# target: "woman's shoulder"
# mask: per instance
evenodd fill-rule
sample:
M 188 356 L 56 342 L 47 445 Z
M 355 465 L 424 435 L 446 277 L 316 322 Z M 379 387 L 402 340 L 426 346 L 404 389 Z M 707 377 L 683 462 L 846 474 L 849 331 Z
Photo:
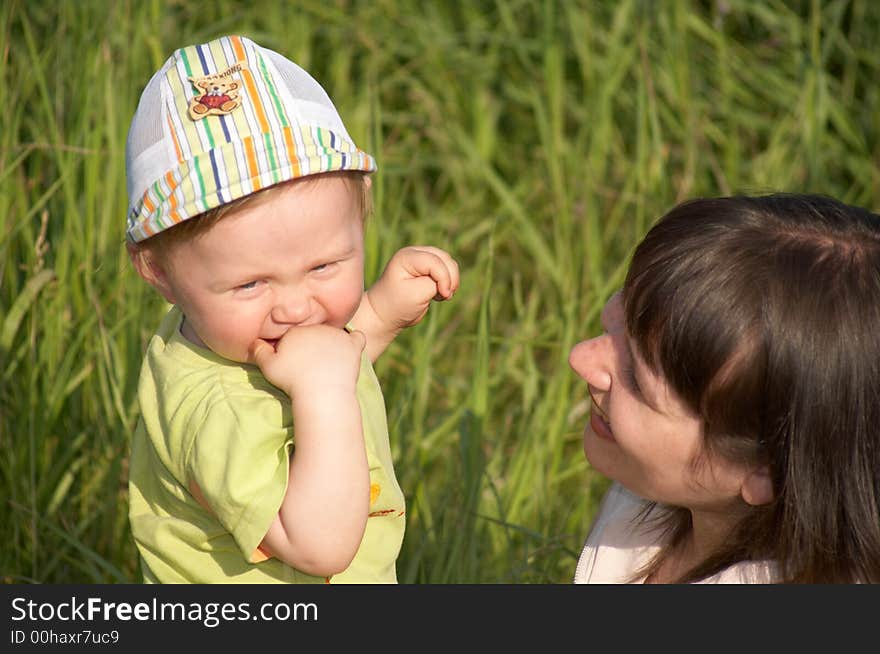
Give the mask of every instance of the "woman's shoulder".
M 637 517 L 645 505 L 645 500 L 637 496 L 615 481 L 610 487 L 603 498 L 592 526 L 587 538 L 587 542 L 593 542 L 597 544 L 601 541 L 603 533 L 609 524 L 622 521 L 629 522 Z
M 775 562 L 764 560 L 756 561 L 743 561 L 736 563 L 713 575 L 694 583 L 705 584 L 771 584 L 776 582 L 777 576 L 777 567 Z
M 587 538 L 576 568 L 574 583 L 626 583 L 635 571 L 641 568 L 658 550 L 657 537 L 639 518 L 645 506 L 645 501 L 615 482 L 605 494 Z
M 644 521 L 646 501 L 615 482 L 606 493 L 590 531 L 576 569 L 575 583 L 624 583 L 657 553 L 660 547 L 656 533 L 652 533 L 649 522 Z M 704 584 L 754 584 L 773 583 L 777 576 L 777 567 L 773 561 L 742 561 L 698 582 Z

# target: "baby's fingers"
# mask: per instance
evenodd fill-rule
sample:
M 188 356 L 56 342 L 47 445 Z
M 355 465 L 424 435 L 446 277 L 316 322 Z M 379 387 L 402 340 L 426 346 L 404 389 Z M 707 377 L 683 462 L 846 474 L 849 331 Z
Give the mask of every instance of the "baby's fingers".
M 361 353 L 364 349 L 366 342 L 366 337 L 364 333 L 355 329 L 350 331 L 346 330 L 349 334 L 352 341 L 353 342 L 358 353 Z
M 444 250 L 431 246 L 414 246 L 408 249 L 412 252 L 410 261 L 413 265 L 413 271 L 423 275 L 429 275 L 436 283 L 437 293 L 434 299 L 442 300 L 451 298 L 459 286 L 459 268 L 457 262 Z
M 275 348 L 266 341 L 262 339 L 256 339 L 249 349 L 251 361 L 261 368 L 265 366 L 269 359 L 275 352 Z

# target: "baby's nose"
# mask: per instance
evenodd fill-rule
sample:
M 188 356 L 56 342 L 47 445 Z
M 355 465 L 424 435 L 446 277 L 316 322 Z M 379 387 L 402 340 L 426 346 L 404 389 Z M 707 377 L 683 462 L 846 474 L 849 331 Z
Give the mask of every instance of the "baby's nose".
M 306 321 L 310 315 L 310 302 L 308 297 L 297 295 L 291 295 L 286 297 L 281 301 L 277 303 L 273 310 L 272 315 L 274 322 L 296 325 L 300 324 Z

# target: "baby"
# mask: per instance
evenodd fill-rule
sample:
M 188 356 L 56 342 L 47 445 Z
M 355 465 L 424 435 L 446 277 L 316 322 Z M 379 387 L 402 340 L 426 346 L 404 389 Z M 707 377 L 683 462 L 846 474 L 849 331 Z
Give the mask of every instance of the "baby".
M 459 283 L 458 265 L 448 253 L 435 247 L 405 247 L 392 256 L 379 280 L 364 293 L 364 222 L 369 210 L 373 158 L 355 146 L 326 92 L 306 71 L 280 55 L 238 35 L 176 50 L 146 86 L 129 132 L 126 157 L 129 185 L 128 250 L 137 273 L 173 305 L 148 345 L 139 385 L 141 416 L 132 443 L 130 470 L 130 521 L 147 583 L 276 582 L 392 583 L 405 526 L 405 500 L 394 474 L 382 394 L 372 364 L 402 329 L 420 322 L 433 300 L 451 299 Z M 205 101 L 210 93 L 223 95 L 223 102 Z

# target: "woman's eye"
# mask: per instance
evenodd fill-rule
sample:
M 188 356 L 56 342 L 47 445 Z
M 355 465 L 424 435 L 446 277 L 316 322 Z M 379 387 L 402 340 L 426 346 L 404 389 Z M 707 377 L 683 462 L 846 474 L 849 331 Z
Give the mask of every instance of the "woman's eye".
M 640 393 L 640 390 L 638 382 L 636 378 L 635 371 L 632 366 L 628 366 L 623 368 L 623 375 L 626 382 L 629 387 L 636 393 Z

